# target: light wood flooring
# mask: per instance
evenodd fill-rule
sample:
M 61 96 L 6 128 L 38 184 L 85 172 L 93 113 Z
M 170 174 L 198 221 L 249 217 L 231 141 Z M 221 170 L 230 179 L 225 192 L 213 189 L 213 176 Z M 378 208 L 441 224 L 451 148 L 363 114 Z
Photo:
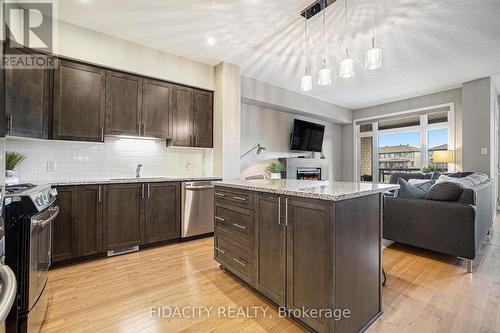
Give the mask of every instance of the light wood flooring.
M 50 302 L 47 316 L 43 326 L 42 332 L 208 332 L 301 332 L 301 328 L 292 321 L 278 317 L 278 313 L 270 307 L 265 317 L 260 314 L 257 318 L 220 319 L 213 312 L 210 316 L 202 315 L 187 319 L 151 317 L 151 306 L 203 306 L 219 308 L 270 306 L 265 301 L 218 268 L 218 264 L 213 259 L 213 238 L 206 238 L 58 269 L 50 271 L 49 290 Z M 473 275 L 466 273 L 464 261 L 455 258 L 396 244 L 384 250 L 384 267 L 388 275 L 387 285 L 383 289 L 384 315 L 368 330 L 371 332 L 500 332 L 500 223 L 496 221 L 496 233 L 486 239 L 480 258 L 475 262 Z

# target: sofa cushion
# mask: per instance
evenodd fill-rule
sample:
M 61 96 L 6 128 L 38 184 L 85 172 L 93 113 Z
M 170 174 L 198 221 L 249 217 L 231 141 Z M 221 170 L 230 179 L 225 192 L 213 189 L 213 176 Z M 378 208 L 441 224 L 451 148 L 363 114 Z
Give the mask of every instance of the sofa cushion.
M 427 192 L 430 188 L 435 182 L 435 180 L 421 179 L 409 179 L 408 182 L 409 184 L 421 189 Z
M 476 172 L 465 177 L 464 179 L 468 179 L 472 181 L 475 184 L 473 185 L 477 185 L 489 179 L 489 176 L 485 174 L 480 172 Z
M 401 178 L 407 181 L 410 179 L 431 179 L 432 174 L 429 173 L 427 174 L 422 173 L 418 172 L 393 172 L 390 177 L 389 183 L 392 184 L 398 184 L 398 179 Z
M 475 184 L 472 180 L 467 178 L 468 177 L 462 178 L 455 178 L 444 175 L 441 175 L 436 181 L 437 183 L 442 182 L 453 182 L 458 183 L 464 186 L 465 187 L 471 187 L 475 185 Z
M 448 181 L 442 181 L 440 182 L 436 181 L 436 184 L 433 185 L 425 195 L 425 199 L 429 200 L 446 201 L 457 201 L 464 189 L 464 187 L 461 183 Z
M 405 180 L 401 178 L 398 179 L 398 184 L 400 185 L 400 189 L 398 191 L 397 197 L 399 198 L 414 199 L 424 199 L 426 194 L 425 190 L 417 186 L 411 184 Z

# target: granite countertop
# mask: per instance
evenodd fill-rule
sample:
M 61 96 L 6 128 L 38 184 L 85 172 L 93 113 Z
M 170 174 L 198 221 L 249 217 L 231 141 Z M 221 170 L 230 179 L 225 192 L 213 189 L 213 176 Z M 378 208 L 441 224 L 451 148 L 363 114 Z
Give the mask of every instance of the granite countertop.
M 166 177 L 145 177 L 137 178 L 133 177 L 127 178 L 128 177 L 116 178 L 96 179 L 57 181 L 50 182 L 50 186 L 59 186 L 82 185 L 92 185 L 115 184 L 138 183 L 168 182 L 178 182 L 201 181 L 218 181 L 222 179 L 219 177 Z
M 272 193 L 295 196 L 332 201 L 339 201 L 383 192 L 393 190 L 399 189 L 399 185 L 385 184 L 365 182 L 340 182 L 318 181 L 295 180 L 287 179 L 279 180 L 265 179 L 263 180 L 250 180 L 222 181 L 214 183 L 217 186 L 226 187 Z

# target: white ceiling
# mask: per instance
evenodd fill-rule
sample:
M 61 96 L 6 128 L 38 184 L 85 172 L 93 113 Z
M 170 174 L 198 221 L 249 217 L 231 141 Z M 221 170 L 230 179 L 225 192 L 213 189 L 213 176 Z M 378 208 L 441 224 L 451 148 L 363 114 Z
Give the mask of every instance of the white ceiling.
M 370 0 L 349 0 L 350 25 L 347 34 L 357 73 L 354 78 L 344 80 L 335 75 L 333 85 L 326 87 L 314 86 L 311 96 L 353 109 L 419 95 L 459 86 L 462 82 L 500 72 L 500 0 L 374 0 L 376 11 L 375 23 L 378 46 L 384 50 L 384 66 L 380 71 L 368 72 L 363 69 L 364 53 L 370 46 Z M 222 61 L 239 64 L 244 75 L 292 90 L 298 91 L 298 82 L 304 66 L 303 48 L 303 23 L 298 14 L 312 0 L 119 0 L 65 0 L 59 2 L 59 17 L 63 20 L 124 39 L 214 65 Z M 338 1 L 328 8 L 327 25 L 328 60 L 336 75 L 343 53 L 343 40 L 345 33 L 343 22 L 343 1 Z M 314 76 L 322 61 L 322 38 L 321 17 L 310 19 L 311 43 L 309 62 Z M 206 42 L 210 36 L 216 43 L 210 47 Z

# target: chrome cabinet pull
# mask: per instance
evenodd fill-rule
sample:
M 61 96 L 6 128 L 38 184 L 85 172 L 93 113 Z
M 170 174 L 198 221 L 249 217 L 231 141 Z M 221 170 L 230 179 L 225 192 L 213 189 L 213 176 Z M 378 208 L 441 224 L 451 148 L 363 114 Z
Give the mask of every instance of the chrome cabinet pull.
M 216 219 L 223 222 L 224 220 L 225 222 L 225 219 L 217 216 L 215 216 L 215 220 Z
M 98 201 L 100 204 L 101 200 L 101 187 L 103 186 L 99 185 L 98 188 Z
M 236 258 L 233 258 L 234 261 L 241 265 L 245 267 L 247 266 L 247 263 L 240 260 Z
M 223 254 L 227 254 L 226 253 L 223 249 L 216 247 L 214 248 L 219 252 Z
M 281 218 L 281 197 L 278 197 L 278 225 L 281 225 L 281 220 L 280 222 Z
M 143 129 L 143 136 L 146 136 L 146 127 L 145 122 L 142 123 Z
M 146 185 L 142 184 L 142 197 L 144 200 L 145 196 L 145 186 Z
M 225 197 L 225 195 L 221 193 L 215 192 L 215 195 L 221 197 Z
M 104 143 L 104 126 L 101 126 L 101 139 Z
M 147 197 L 149 200 L 150 196 L 150 185 L 148 182 L 147 187 L 148 185 L 147 192 Z
M 285 198 L 285 216 L 286 214 L 285 219 L 285 225 L 288 226 L 288 198 Z
M 232 225 L 238 228 L 245 230 L 247 229 L 246 227 L 236 223 L 232 223 Z
M 237 196 L 233 196 L 233 200 L 234 199 L 242 201 L 246 201 L 246 198 Z

